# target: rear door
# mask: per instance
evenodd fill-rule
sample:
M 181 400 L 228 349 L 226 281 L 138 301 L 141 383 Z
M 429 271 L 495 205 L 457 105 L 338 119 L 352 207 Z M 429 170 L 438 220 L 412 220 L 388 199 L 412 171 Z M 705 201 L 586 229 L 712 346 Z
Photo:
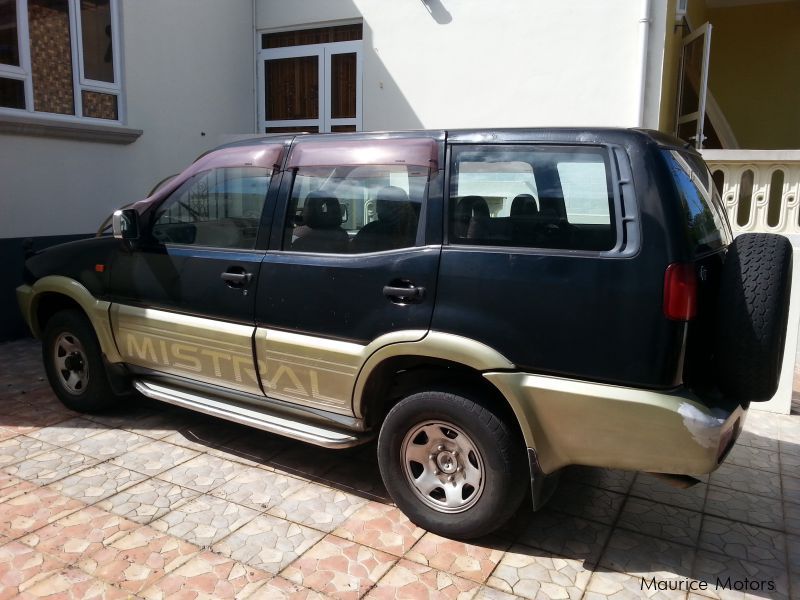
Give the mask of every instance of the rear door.
M 351 395 L 359 367 L 370 353 L 385 343 L 421 339 L 430 327 L 441 244 L 434 223 L 441 225 L 440 167 L 443 135 L 428 137 L 370 139 L 307 137 L 295 142 L 288 158 L 268 253 L 264 259 L 258 284 L 256 314 L 256 348 L 264 391 L 272 398 L 351 416 Z
M 255 292 L 269 228 L 268 197 L 275 172 L 283 154 L 283 145 L 277 144 L 222 150 L 207 155 L 180 176 L 165 199 L 143 213 L 143 237 L 131 250 L 119 250 L 110 266 L 111 321 L 120 353 L 128 364 L 146 373 L 182 378 L 261 395 L 252 352 Z

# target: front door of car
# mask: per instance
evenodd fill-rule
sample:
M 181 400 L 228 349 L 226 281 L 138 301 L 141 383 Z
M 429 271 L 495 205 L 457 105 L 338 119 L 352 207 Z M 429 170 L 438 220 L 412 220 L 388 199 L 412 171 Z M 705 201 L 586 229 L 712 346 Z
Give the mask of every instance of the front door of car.
M 164 201 L 144 216 L 142 240 L 130 251 L 120 250 L 110 268 L 112 302 L 111 315 L 113 331 L 121 354 L 128 364 L 152 371 L 252 393 L 261 394 L 252 352 L 252 338 L 254 330 L 254 302 L 260 267 L 265 251 L 257 242 L 272 173 L 272 169 L 256 166 L 224 166 L 201 171 L 186 179 Z
M 352 416 L 352 392 L 359 369 L 371 352 L 384 344 L 421 339 L 430 327 L 441 243 L 425 229 L 441 206 L 438 165 L 441 142 L 431 138 L 351 141 L 303 139 L 294 142 L 284 174 L 268 251 L 264 260 L 258 285 L 256 313 L 256 353 L 262 365 L 261 377 L 265 392 L 270 397 L 311 408 Z

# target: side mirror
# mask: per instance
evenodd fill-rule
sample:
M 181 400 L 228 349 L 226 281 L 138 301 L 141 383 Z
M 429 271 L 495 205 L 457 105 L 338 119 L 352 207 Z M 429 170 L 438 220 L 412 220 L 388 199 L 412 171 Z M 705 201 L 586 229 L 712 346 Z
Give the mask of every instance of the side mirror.
M 125 240 L 136 240 L 140 237 L 138 212 L 133 209 L 125 209 L 115 211 L 112 216 L 112 225 L 113 235 L 116 239 Z

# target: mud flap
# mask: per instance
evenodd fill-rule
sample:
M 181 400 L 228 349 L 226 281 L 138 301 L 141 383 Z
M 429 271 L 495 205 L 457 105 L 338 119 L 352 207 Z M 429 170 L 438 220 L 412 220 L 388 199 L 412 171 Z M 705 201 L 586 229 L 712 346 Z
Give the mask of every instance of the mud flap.
M 544 474 L 541 469 L 535 449 L 528 447 L 528 454 L 531 482 L 532 510 L 536 511 L 542 508 L 547 502 L 556 490 L 558 482 L 560 478 L 560 470 L 548 475 Z

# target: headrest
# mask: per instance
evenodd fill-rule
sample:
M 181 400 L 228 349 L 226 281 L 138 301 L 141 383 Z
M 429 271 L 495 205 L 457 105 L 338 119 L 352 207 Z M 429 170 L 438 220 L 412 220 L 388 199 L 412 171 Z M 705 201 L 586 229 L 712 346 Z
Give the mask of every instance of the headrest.
M 490 214 L 487 202 L 482 196 L 471 195 L 470 196 L 466 196 L 460 200 L 456 208 L 455 214 L 456 218 L 467 219 L 474 217 L 489 217 Z
M 526 217 L 538 215 L 539 210 L 534 197 L 530 194 L 519 194 L 514 199 L 511 206 L 510 215 L 512 217 Z
M 407 193 L 401 188 L 394 186 L 388 186 L 380 189 L 376 197 L 376 208 L 379 221 L 395 221 L 406 215 L 411 207 Z
M 306 197 L 303 213 L 304 224 L 313 229 L 331 229 L 340 228 L 342 221 L 342 214 L 340 205 L 338 199 L 328 193 L 327 192 L 310 192 Z

